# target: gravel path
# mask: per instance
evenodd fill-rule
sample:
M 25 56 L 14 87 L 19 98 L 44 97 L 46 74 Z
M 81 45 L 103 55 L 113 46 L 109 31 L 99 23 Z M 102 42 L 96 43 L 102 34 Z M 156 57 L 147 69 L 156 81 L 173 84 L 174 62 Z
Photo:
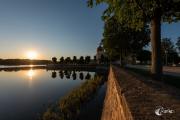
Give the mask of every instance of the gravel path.
M 176 76 L 180 77 L 180 67 L 167 66 L 163 66 L 163 73 L 169 75 Z M 127 67 L 134 68 L 136 68 L 150 71 L 151 66 L 149 65 L 127 65 Z
M 166 85 L 164 83 L 152 80 L 141 76 L 135 73 L 114 67 L 113 66 L 113 70 L 115 71 L 115 74 L 118 79 L 118 81 L 122 90 L 121 92 L 124 93 L 124 94 L 129 105 L 130 110 L 135 120 L 180 120 L 180 90 L 176 88 Z M 172 112 L 174 113 L 164 113 L 160 116 L 156 115 L 155 112 L 156 109 L 160 107 L 157 106 L 161 106 L 166 109 L 165 110 L 169 109 L 169 111 L 167 112 Z

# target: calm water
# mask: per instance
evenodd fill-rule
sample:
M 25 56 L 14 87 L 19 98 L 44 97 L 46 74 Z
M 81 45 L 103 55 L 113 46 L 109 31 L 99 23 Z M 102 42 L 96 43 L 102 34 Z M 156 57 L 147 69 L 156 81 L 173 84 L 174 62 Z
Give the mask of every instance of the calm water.
M 73 88 L 78 87 L 81 83 L 85 82 L 85 79 L 89 77 L 93 77 L 94 76 L 94 72 L 78 71 L 48 71 L 41 69 L 37 70 L 28 69 L 30 70 L 23 70 L 11 72 L 0 71 L 0 120 L 35 120 L 42 111 L 46 110 L 47 106 L 48 105 L 53 103 L 63 96 L 70 92 Z
M 0 68 L 10 68 L 17 67 L 15 68 L 20 67 L 27 67 L 40 66 L 46 66 L 44 65 L 0 65 Z

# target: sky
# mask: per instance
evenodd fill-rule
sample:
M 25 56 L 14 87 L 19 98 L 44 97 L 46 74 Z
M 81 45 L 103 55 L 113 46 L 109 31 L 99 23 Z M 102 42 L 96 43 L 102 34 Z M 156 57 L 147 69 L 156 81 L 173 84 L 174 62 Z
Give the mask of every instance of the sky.
M 93 56 L 96 54 L 96 49 L 98 46 L 102 37 L 104 23 L 101 19 L 101 15 L 105 8 L 105 5 L 101 5 L 93 8 L 88 8 L 86 4 L 86 0 L 0 0 L 0 58 L 26 58 L 26 53 L 29 51 L 37 51 L 38 55 L 38 59 L 50 59 L 54 56 L 58 58 L 62 56 L 66 57 L 69 56 L 84 56 L 88 55 Z M 176 23 L 174 24 L 162 24 L 162 37 L 168 37 L 174 40 L 180 35 L 180 23 Z

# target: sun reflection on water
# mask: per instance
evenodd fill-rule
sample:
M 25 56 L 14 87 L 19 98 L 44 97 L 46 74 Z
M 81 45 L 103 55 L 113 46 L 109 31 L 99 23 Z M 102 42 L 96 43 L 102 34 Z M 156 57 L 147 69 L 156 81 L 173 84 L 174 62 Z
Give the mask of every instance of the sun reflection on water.
M 35 66 L 33 65 L 29 65 L 31 68 Z
M 27 77 L 28 76 L 31 81 L 35 75 L 35 70 L 34 72 L 31 68 L 27 73 Z

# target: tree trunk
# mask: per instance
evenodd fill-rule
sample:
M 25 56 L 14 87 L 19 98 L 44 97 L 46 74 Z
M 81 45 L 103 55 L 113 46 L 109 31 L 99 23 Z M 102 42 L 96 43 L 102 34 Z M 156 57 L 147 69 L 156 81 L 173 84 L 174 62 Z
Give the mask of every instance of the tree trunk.
M 154 78 L 158 80 L 160 80 L 161 79 L 162 71 L 161 53 L 161 15 L 159 10 L 157 9 L 154 15 L 154 16 L 151 21 L 151 42 L 152 52 L 151 61 L 152 59 L 151 64 L 151 72 Z

